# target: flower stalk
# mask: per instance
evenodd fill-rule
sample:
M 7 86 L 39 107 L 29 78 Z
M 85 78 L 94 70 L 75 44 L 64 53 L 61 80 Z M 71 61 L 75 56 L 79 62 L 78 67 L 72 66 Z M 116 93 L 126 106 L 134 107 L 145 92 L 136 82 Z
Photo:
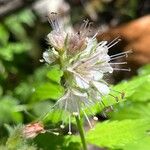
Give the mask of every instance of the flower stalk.
M 83 150 L 87 150 L 87 144 L 85 138 L 84 130 L 81 124 L 81 119 L 80 121 L 79 115 L 76 115 L 75 117 L 78 129 L 80 136 L 83 147 Z

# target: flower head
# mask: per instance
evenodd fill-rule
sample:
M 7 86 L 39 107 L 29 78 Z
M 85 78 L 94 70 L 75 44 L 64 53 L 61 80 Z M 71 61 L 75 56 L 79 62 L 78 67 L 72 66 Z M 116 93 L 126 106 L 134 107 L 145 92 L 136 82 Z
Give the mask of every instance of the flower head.
M 85 116 L 90 126 L 92 126 L 88 118 L 84 109 L 87 108 L 96 103 L 102 103 L 103 96 L 109 94 L 111 89 L 105 81 L 104 78 L 105 75 L 111 73 L 115 70 L 120 70 L 112 66 L 116 63 L 110 62 L 118 58 L 126 56 L 128 52 L 118 54 L 111 56 L 108 55 L 108 49 L 112 47 L 112 46 L 120 41 L 118 37 L 110 43 L 107 43 L 107 41 L 102 41 L 98 43 L 96 37 L 97 33 L 91 38 L 87 37 L 86 30 L 89 30 L 89 22 L 85 21 L 80 30 L 76 33 L 68 33 L 64 31 L 59 25 L 56 19 L 53 18 L 57 15 L 52 13 L 52 20 L 50 17 L 50 22 L 53 29 L 48 35 L 49 42 L 53 48 L 51 51 L 47 51 L 43 53 L 43 57 L 46 62 L 50 64 L 58 60 L 59 63 L 64 73 L 65 85 L 64 83 L 65 90 L 65 94 L 55 103 L 59 108 L 64 110 L 64 111 L 69 113 L 68 117 L 69 119 L 69 134 L 71 134 L 71 125 L 70 121 L 72 115 L 78 115 L 82 112 Z M 126 64 L 126 62 L 120 62 L 119 64 Z M 119 69 L 124 71 L 128 71 L 128 69 Z M 98 118 L 94 117 L 95 121 Z M 64 127 L 63 122 L 61 127 Z
M 58 51 L 62 51 L 67 50 L 68 55 L 71 55 L 81 51 L 86 47 L 87 39 L 86 40 L 87 35 L 87 31 L 86 28 L 88 24 L 88 20 L 84 22 L 83 26 L 82 26 L 78 32 L 73 32 L 69 33 L 64 30 L 61 26 L 59 22 L 57 17 L 58 17 L 56 13 L 51 13 L 48 18 L 49 18 L 49 21 L 52 27 L 52 31 L 47 35 L 49 44 L 53 47 Z

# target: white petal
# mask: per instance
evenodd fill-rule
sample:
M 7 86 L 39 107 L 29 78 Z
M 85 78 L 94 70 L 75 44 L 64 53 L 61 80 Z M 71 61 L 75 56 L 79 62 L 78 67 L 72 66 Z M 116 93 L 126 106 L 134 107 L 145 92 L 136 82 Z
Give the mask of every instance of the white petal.
M 89 93 L 89 98 L 91 101 L 96 102 L 102 99 L 100 98 L 102 97 L 100 93 L 99 95 L 99 92 L 93 89 L 91 89 L 87 92 Z
M 102 72 L 98 71 L 91 70 L 90 72 L 89 70 L 89 76 L 87 76 L 93 80 L 97 80 L 95 81 L 102 79 L 103 75 Z
M 87 95 L 87 93 L 81 93 L 81 92 L 74 89 L 72 89 L 73 94 L 80 97 L 87 97 L 85 98 L 89 97 Z
M 105 84 L 101 82 L 92 81 L 94 82 L 92 82 L 93 84 L 102 95 L 107 95 L 110 91 L 109 87 Z
M 87 46 L 84 51 L 81 52 L 80 57 L 80 58 L 84 58 L 90 54 L 92 52 L 93 48 L 96 44 L 96 40 L 94 39 L 87 39 Z
M 64 46 L 65 39 L 66 37 L 66 33 L 62 31 L 59 32 L 55 30 L 54 30 L 47 35 L 49 43 L 57 49 L 62 49 Z
M 95 67 L 100 69 L 98 70 L 104 73 L 108 72 L 111 73 L 113 72 L 113 68 L 111 67 L 109 63 L 105 62 L 105 63 L 95 65 L 97 66 Z
M 108 52 L 108 47 L 103 45 L 103 44 L 99 46 L 98 46 L 96 50 L 96 52 L 100 52 L 104 54 L 107 54 Z
M 80 78 L 77 76 L 75 76 L 76 82 L 79 87 L 85 89 L 89 88 L 89 84 L 88 83 L 84 81 Z
M 79 91 L 75 89 L 69 89 L 63 97 L 58 100 L 58 102 L 57 102 L 60 109 L 64 109 L 66 111 L 71 112 L 69 113 L 79 112 L 83 105 L 84 104 L 88 102 L 88 97 L 86 93 L 82 93 Z

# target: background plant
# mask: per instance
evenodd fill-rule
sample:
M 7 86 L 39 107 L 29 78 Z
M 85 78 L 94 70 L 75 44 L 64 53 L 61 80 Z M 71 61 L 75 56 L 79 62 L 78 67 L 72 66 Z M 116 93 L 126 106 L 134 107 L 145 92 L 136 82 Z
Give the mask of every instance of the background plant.
M 31 140 L 26 140 L 18 135 L 18 131 L 22 130 L 20 124 L 26 124 L 35 120 L 49 110 L 50 106 L 52 106 L 60 96 L 62 94 L 63 90 L 60 85 L 61 71 L 59 70 L 59 66 L 51 67 L 39 62 L 42 52 L 47 48 L 47 44 L 45 38 L 46 35 L 50 30 L 48 23 L 41 23 L 37 15 L 29 9 L 22 10 L 3 19 L 0 23 L 0 101 L 0 140 L 1 145 L 0 149 L 50 149 L 74 149 L 76 150 L 81 149 L 81 144 L 78 135 L 70 136 L 67 135 L 67 130 L 61 131 L 61 136 L 56 136 L 52 134 L 48 133 L 38 135 L 37 137 Z M 146 65 L 138 70 L 136 75 L 127 80 L 125 79 L 119 83 L 112 87 L 118 91 L 125 91 L 125 99 L 119 101 L 118 103 L 110 97 L 105 97 L 104 102 L 108 109 L 94 107 L 93 109 L 99 120 L 95 125 L 95 131 L 87 130 L 86 134 L 86 138 L 89 144 L 95 145 L 96 147 L 112 149 L 121 149 L 128 150 L 139 149 L 150 150 L 149 141 L 150 140 L 149 133 L 150 126 L 149 125 L 150 90 L 150 66 Z M 117 12 L 113 10 L 115 13 L 113 18 L 120 15 L 119 22 L 125 22 L 136 18 L 139 16 L 136 12 L 138 1 L 134 2 L 126 8 L 123 4 L 115 6 L 117 2 L 113 3 L 115 8 L 119 8 Z M 55 128 L 59 127 L 61 117 L 60 116 L 60 112 L 57 111 L 50 114 L 44 122 L 46 129 Z M 73 16 L 71 21 L 74 23 L 81 21 L 81 18 L 77 17 L 79 13 L 72 9 L 71 15 Z M 105 14 L 110 11 L 109 6 L 105 3 L 102 10 L 98 10 L 98 14 Z M 77 133 L 77 131 L 74 120 L 72 123 L 74 133 Z M 84 19 L 88 16 L 83 8 L 82 15 Z M 113 105 L 113 111 L 110 111 L 109 106 Z M 83 120 L 83 125 L 87 127 L 85 120 Z M 124 13 L 128 17 L 122 17 Z M 119 96 L 116 92 L 112 94 Z M 103 20 L 107 19 L 104 15 Z M 129 6 L 134 5 L 133 8 Z M 106 116 L 103 115 L 105 112 Z M 23 143 L 19 145 L 18 143 Z

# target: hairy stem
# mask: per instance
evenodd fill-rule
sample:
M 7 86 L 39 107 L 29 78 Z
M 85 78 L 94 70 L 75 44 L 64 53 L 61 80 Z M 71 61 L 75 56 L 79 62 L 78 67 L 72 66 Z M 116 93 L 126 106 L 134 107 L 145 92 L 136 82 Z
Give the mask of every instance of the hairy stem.
M 80 121 L 79 116 L 75 116 L 76 121 L 79 132 L 81 140 L 83 146 L 83 150 L 87 150 L 87 146 L 85 138 L 84 130 L 81 124 L 81 119 Z

